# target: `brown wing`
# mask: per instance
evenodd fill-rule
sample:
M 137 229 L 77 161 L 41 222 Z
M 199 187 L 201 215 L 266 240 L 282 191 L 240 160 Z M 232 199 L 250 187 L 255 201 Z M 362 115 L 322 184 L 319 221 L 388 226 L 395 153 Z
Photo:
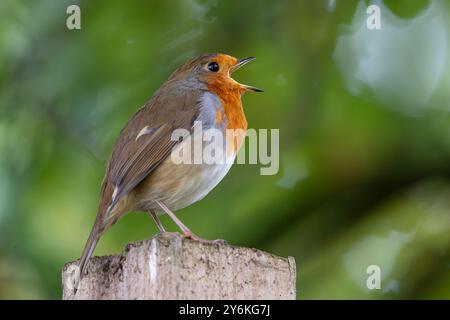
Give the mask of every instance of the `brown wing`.
M 113 208 L 122 197 L 127 194 L 134 188 L 165 159 L 169 156 L 172 149 L 178 142 L 170 140 L 173 130 L 180 128 L 191 130 L 194 121 L 198 114 L 201 90 L 179 90 L 173 89 L 161 94 L 161 90 L 155 94 L 153 98 L 137 112 L 122 130 L 114 146 L 102 187 L 99 209 L 99 215 L 105 214 L 109 208 Z

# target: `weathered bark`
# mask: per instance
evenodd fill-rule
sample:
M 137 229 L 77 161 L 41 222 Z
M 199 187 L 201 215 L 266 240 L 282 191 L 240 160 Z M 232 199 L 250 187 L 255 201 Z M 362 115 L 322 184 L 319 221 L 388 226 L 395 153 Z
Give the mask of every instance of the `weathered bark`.
M 63 271 L 63 299 L 255 299 L 296 299 L 296 272 L 295 261 L 292 257 L 283 258 L 255 249 L 236 247 L 225 244 L 206 244 L 186 239 L 175 233 L 167 233 L 158 235 L 151 239 L 129 244 L 126 248 L 124 255 L 95 257 L 90 260 L 87 273 L 81 282 L 79 289 L 75 295 L 71 284 L 74 269 L 78 262 L 72 262 L 65 265 Z

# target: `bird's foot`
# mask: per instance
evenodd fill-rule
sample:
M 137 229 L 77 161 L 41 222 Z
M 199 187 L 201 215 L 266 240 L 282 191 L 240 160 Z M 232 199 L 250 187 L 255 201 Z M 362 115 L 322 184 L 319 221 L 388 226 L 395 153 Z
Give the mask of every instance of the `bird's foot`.
M 209 240 L 201 238 L 193 233 L 191 232 L 185 232 L 182 236 L 185 238 L 200 242 L 206 244 L 221 245 L 225 245 L 229 243 L 226 240 L 222 239 Z

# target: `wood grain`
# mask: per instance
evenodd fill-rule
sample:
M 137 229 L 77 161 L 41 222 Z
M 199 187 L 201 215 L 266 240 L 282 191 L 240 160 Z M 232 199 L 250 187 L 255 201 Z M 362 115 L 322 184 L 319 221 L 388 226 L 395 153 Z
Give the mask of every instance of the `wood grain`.
M 66 263 L 63 270 L 63 300 L 82 299 L 296 299 L 296 270 L 295 261 L 292 257 L 286 258 L 276 256 L 256 249 L 231 246 L 226 244 L 206 244 L 183 238 L 177 233 L 163 233 L 151 239 L 134 243 L 127 246 L 124 255 L 97 257 L 92 258 L 87 269 L 87 275 L 82 279 L 79 289 L 75 295 L 71 285 L 71 270 L 76 267 L 77 262 Z

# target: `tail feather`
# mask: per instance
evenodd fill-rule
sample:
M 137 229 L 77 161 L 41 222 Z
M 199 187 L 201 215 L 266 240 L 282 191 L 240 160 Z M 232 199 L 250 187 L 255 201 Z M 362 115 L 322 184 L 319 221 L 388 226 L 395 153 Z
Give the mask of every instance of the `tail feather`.
M 98 222 L 96 222 L 93 227 L 88 238 L 78 265 L 77 273 L 74 278 L 74 284 L 75 292 L 79 289 L 79 284 L 84 275 L 85 272 L 88 265 L 89 260 L 93 253 L 97 244 L 101 234 L 99 229 Z

